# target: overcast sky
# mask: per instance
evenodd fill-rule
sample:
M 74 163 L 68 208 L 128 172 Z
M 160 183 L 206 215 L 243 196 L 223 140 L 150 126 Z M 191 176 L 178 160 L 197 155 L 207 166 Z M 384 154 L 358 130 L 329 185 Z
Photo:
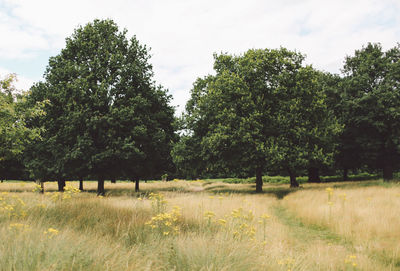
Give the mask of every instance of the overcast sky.
M 65 45 L 65 38 L 71 35 L 78 25 L 84 25 L 96 18 L 102 19 L 111 18 L 119 25 L 120 29 L 127 28 L 129 37 L 135 35 L 141 43 L 151 47 L 152 62 L 157 83 L 169 89 L 174 99 L 173 103 L 181 112 L 189 96 L 190 90 L 195 79 L 212 73 L 213 53 L 225 52 L 237 54 L 252 48 L 278 48 L 282 46 L 293 50 L 297 50 L 307 55 L 307 62 L 317 68 L 334 73 L 339 73 L 345 57 L 369 42 L 380 42 L 386 50 L 394 46 L 400 41 L 400 0 L 274 0 L 243 0 L 237 1 L 201 0 L 197 1 L 183 0 L 162 0 L 158 1 L 146 0 L 70 0 L 66 1 L 50 0 L 0 0 L 0 78 L 9 73 L 17 73 L 19 80 L 17 87 L 28 90 L 32 83 L 41 80 L 50 56 L 57 55 Z

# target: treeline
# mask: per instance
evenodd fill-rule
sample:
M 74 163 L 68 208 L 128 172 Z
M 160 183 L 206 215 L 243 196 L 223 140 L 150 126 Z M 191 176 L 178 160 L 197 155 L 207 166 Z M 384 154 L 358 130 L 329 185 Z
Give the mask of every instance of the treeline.
M 400 45 L 384 52 L 380 44 L 369 44 L 345 58 L 341 76 L 316 70 L 311 65 L 304 65 L 305 56 L 300 53 L 282 48 L 276 50 L 262 49 L 258 50 L 252 49 L 240 55 L 220 54 L 214 56 L 214 66 L 215 74 L 197 79 L 191 92 L 191 97 L 186 106 L 186 111 L 181 118 L 181 126 L 185 131 L 173 150 L 174 161 L 180 173 L 187 177 L 205 176 L 256 176 L 256 191 L 262 191 L 262 176 L 267 173 L 271 175 L 284 174 L 290 177 L 291 187 L 298 187 L 297 176 L 308 174 L 310 181 L 320 182 L 319 171 L 335 173 L 339 170 L 343 171 L 343 180 L 347 179 L 348 171 L 360 169 L 382 172 L 383 178 L 387 180 L 393 179 L 393 172 L 399 168 L 400 126 Z
M 0 179 L 29 179 L 41 181 L 58 181 L 60 191 L 68 180 L 98 179 L 98 194 L 104 194 L 104 180 L 131 180 L 137 182 L 141 179 L 158 179 L 166 175 L 187 178 L 220 177 L 245 177 L 256 176 L 256 191 L 262 191 L 262 176 L 284 174 L 290 177 L 291 187 L 298 187 L 297 176 L 308 174 L 310 181 L 319 181 L 320 172 L 329 173 L 343 171 L 345 179 L 349 170 L 366 169 L 372 171 L 381 171 L 385 179 L 390 180 L 399 166 L 400 128 L 400 63 L 400 45 L 384 52 L 380 44 L 369 44 L 346 58 L 341 76 L 319 71 L 304 63 L 305 55 L 283 48 L 272 50 L 250 50 L 240 55 L 214 54 L 214 75 L 198 78 L 194 84 L 185 111 L 180 118 L 175 118 L 167 90 L 155 84 L 147 47 L 140 44 L 136 37 L 126 39 L 126 30 L 120 31 L 112 20 L 96 20 L 76 29 L 58 56 L 50 57 L 43 81 L 35 84 L 27 93 L 17 94 L 13 88 L 13 75 L 1 80 L 0 151 Z

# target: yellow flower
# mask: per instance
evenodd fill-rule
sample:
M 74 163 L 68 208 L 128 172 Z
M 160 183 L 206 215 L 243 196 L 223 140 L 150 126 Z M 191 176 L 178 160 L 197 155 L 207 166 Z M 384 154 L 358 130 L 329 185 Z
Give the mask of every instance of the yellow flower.
M 250 227 L 245 223 L 244 223 L 240 225 L 239 229 L 241 229 L 241 230 L 245 228 Z
M 50 239 L 59 234 L 59 231 L 58 230 L 53 228 L 49 228 L 48 230 L 43 233 L 48 236 Z
M 58 230 L 53 228 L 49 228 L 48 231 L 48 232 L 53 234 L 57 234 L 60 232 Z
M 215 213 L 211 211 L 207 211 L 204 213 L 204 217 L 207 218 L 211 218 L 215 216 Z
M 168 234 L 169 236 L 169 232 L 163 232 L 163 235 L 167 236 Z
M 218 223 L 222 225 L 226 225 L 227 221 L 224 219 L 218 219 Z
M 71 195 L 67 194 L 63 194 L 62 200 L 63 199 L 70 199 L 71 197 Z
M 234 218 L 240 218 L 242 215 L 242 210 L 244 209 L 240 208 L 239 209 L 235 209 L 231 212 L 231 216 Z
M 265 220 L 270 218 L 270 216 L 266 214 L 264 214 L 260 217 Z

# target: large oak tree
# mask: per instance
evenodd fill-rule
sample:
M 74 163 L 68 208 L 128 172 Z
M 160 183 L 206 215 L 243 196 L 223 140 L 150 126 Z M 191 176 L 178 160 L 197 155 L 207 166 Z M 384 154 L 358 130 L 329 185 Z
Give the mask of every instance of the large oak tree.
M 98 193 L 104 194 L 104 180 L 120 178 L 129 179 L 137 181 L 141 178 L 157 177 L 172 166 L 170 151 L 174 137 L 173 120 L 174 109 L 169 105 L 170 98 L 163 88 L 155 85 L 147 48 L 139 43 L 135 36 L 127 40 L 126 31 L 119 31 L 117 25 L 111 20 L 97 20 L 76 29 L 72 36 L 66 39 L 66 45 L 59 55 L 50 58 L 45 75 L 45 80 L 32 87 L 32 101 L 48 99 L 49 103 L 45 108 L 47 115 L 36 121 L 46 127 L 45 139 L 32 146 L 30 164 L 32 172 L 36 172 L 37 177 L 56 178 L 64 179 L 90 177 L 98 179 Z
M 291 187 L 298 186 L 296 176 L 309 165 L 310 161 L 317 163 L 330 163 L 333 156 L 332 137 L 338 133 L 340 127 L 325 101 L 325 95 L 318 79 L 319 73 L 310 67 L 303 66 L 304 55 L 281 48 L 277 50 L 249 50 L 244 55 L 234 56 L 226 54 L 216 55 L 214 67 L 217 75 L 211 75 L 197 80 L 192 91 L 192 96 L 187 105 L 186 120 L 187 135 L 193 138 L 201 147 L 201 156 L 207 169 L 213 168 L 217 171 L 239 171 L 256 172 L 256 192 L 262 192 L 262 173 L 269 168 L 278 168 L 287 172 L 291 177 Z

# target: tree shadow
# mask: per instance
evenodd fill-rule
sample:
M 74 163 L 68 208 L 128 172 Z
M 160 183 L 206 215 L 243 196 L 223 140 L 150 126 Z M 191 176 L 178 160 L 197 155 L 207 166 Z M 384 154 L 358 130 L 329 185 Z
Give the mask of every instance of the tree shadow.
M 302 189 L 302 188 L 277 187 L 265 187 L 261 193 L 257 193 L 255 190 L 255 186 L 251 186 L 248 188 L 244 188 L 240 189 L 230 188 L 227 186 L 220 185 L 218 186 L 210 187 L 209 189 L 205 189 L 205 191 L 210 192 L 217 194 L 219 193 L 223 194 L 227 193 L 228 194 L 246 194 L 250 195 L 263 194 L 271 195 L 277 198 L 277 199 L 281 199 L 285 197 L 287 195 L 298 191 Z
M 266 194 L 274 196 L 278 199 L 282 199 L 286 196 L 293 193 L 300 191 L 311 190 L 323 190 L 329 187 L 336 189 L 351 189 L 363 187 L 380 186 L 388 187 L 397 186 L 400 184 L 399 182 L 382 182 L 382 180 L 373 180 L 369 181 L 357 181 L 329 183 L 308 184 L 302 185 L 297 188 L 290 188 L 289 184 L 271 185 L 265 184 L 264 187 L 263 192 L 259 193 L 255 193 L 255 185 L 246 186 L 239 189 L 232 186 L 224 185 L 219 185 L 208 187 L 205 189 L 207 192 L 218 193 L 243 194 Z
M 283 188 L 270 188 L 264 189 L 263 193 L 265 194 L 269 194 L 275 196 L 278 200 L 282 199 L 286 196 L 292 193 L 294 193 L 300 190 L 304 190 L 303 189 L 302 187 L 296 188 L 285 188 L 281 187 Z

